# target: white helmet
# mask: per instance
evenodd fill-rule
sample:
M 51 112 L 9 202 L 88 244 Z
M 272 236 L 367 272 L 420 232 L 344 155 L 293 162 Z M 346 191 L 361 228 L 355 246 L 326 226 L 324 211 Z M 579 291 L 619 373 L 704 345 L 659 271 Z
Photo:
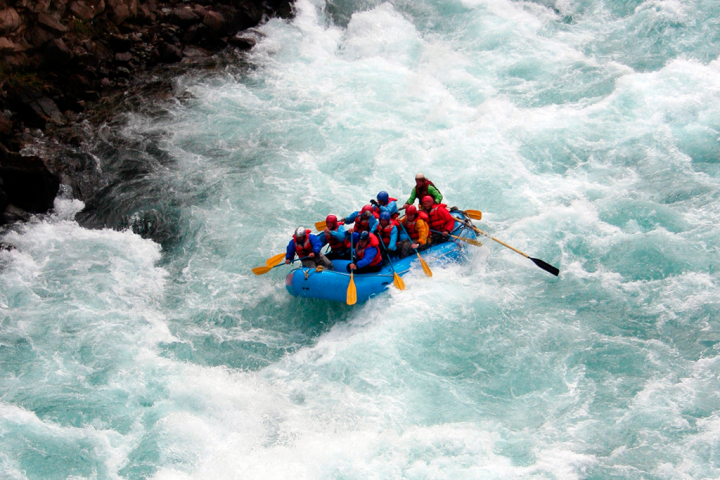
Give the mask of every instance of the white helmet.
M 424 180 L 425 178 L 424 174 L 422 173 L 417 173 L 415 177 L 416 180 Z
M 306 234 L 306 231 L 304 227 L 298 227 L 295 232 L 294 235 L 296 238 L 304 238 Z

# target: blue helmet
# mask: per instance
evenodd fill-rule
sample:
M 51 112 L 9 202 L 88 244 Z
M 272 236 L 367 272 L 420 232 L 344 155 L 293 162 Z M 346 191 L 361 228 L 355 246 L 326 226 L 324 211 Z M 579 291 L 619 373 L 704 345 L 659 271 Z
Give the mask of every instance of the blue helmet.
M 389 196 L 387 192 L 383 191 L 382 191 L 377 194 L 377 201 L 384 205 L 388 203 L 389 199 Z
M 369 233 L 368 231 L 365 231 L 361 232 L 359 237 L 361 241 L 365 241 L 369 239 Z
M 380 213 L 379 219 L 382 220 L 388 220 L 388 222 L 391 218 L 391 216 L 389 212 L 384 211 Z

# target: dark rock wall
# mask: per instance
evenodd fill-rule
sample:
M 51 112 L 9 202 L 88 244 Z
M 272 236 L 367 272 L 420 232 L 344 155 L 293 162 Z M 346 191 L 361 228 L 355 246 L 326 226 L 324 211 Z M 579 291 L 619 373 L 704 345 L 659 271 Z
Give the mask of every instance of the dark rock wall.
M 71 123 L 84 111 L 103 96 L 128 86 L 132 77 L 161 63 L 172 63 L 204 56 L 227 47 L 250 48 L 254 43 L 242 31 L 258 25 L 265 17 L 278 16 L 288 18 L 293 14 L 290 0 L 198 0 L 194 2 L 151 0 L 0 0 L 0 224 L 23 217 L 23 212 L 46 212 L 58 190 L 58 177 L 48 170 L 37 157 L 23 157 L 16 153 L 32 139 L 28 132 L 35 129 L 43 130 Z

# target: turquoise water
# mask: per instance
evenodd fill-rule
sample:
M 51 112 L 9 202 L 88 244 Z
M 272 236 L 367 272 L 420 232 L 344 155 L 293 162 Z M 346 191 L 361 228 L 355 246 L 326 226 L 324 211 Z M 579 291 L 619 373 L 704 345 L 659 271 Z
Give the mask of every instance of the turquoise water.
M 720 226 L 720 3 L 700 0 L 515 2 L 500 0 L 364 2 L 299 0 L 294 21 L 271 20 L 259 30 L 259 44 L 234 67 L 177 78 L 176 98 L 125 116 L 121 127 L 94 148 L 98 166 L 110 179 L 102 202 L 87 205 L 60 197 L 55 212 L 4 234 L 0 240 L 17 248 L 0 251 L 0 477 L 16 479 L 94 478 L 219 479 L 273 478 L 338 479 L 544 478 L 551 479 L 698 479 L 720 477 Z M 393 290 L 359 307 L 289 297 L 281 268 L 259 278 L 249 270 L 284 249 L 293 229 L 333 214 L 346 215 L 383 189 L 404 200 L 420 170 L 438 184 L 450 204 L 484 211 L 480 229 L 562 269 L 557 279 L 514 252 L 487 241 L 465 264 L 434 268 L 430 279 L 419 270 L 405 277 L 406 291 Z M 89 229 L 89 218 L 134 229 Z

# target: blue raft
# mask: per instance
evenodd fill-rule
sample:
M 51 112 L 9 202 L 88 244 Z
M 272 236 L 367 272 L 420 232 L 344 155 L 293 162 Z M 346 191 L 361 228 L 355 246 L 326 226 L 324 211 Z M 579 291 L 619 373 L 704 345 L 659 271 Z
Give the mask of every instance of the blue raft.
M 285 284 L 288 291 L 293 296 L 300 297 L 332 300 L 345 303 L 350 277 L 346 267 L 351 262 L 347 260 L 333 260 L 334 271 L 327 270 L 319 271 L 310 268 L 300 267 L 293 270 L 286 277 Z M 382 270 L 376 273 L 353 275 L 357 291 L 357 302 L 361 303 L 381 293 L 393 283 L 393 273 L 390 265 L 386 263 Z M 435 245 L 421 252 L 424 259 L 432 264 L 441 264 L 453 261 L 458 261 L 464 258 L 467 246 L 465 242 L 451 239 L 450 241 Z M 399 260 L 393 260 L 393 265 L 397 274 L 401 276 L 407 273 L 414 266 L 420 267 L 418 256 L 414 254 L 406 258 Z M 476 240 L 476 235 L 473 230 L 460 222 L 456 222 L 452 235 Z M 454 217 L 466 220 L 461 213 L 452 212 Z

